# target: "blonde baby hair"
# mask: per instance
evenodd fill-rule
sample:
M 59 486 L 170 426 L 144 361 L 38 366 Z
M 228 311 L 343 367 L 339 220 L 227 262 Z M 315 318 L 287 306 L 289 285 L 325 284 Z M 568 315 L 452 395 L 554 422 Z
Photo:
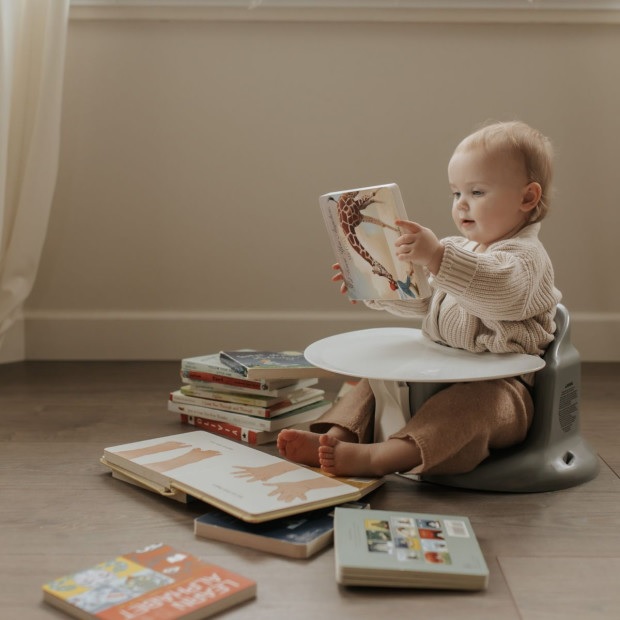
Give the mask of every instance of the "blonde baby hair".
M 548 213 L 551 194 L 551 186 L 553 174 L 553 148 L 549 139 L 539 131 L 520 121 L 509 121 L 507 122 L 494 122 L 484 125 L 479 129 L 462 140 L 455 150 L 460 151 L 475 147 L 483 147 L 489 154 L 500 153 L 507 153 L 521 159 L 525 167 L 528 183 L 535 182 L 541 186 L 542 191 L 539 203 L 532 211 L 529 219 L 530 223 L 541 221 Z

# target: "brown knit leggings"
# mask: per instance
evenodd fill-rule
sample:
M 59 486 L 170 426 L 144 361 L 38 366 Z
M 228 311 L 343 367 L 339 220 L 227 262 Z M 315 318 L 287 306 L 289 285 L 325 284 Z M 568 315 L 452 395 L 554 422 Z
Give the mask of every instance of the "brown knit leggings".
M 410 472 L 435 474 L 464 473 L 473 469 L 489 455 L 491 450 L 505 448 L 519 443 L 524 440 L 533 417 L 533 402 L 528 388 L 517 378 L 452 384 L 427 399 L 414 415 L 399 432 L 390 437 L 414 440 L 422 454 L 422 462 Z M 310 426 L 312 431 L 323 433 L 333 426 L 339 426 L 355 433 L 360 443 L 370 443 L 373 437 L 374 396 L 367 380 L 363 379 L 320 418 Z

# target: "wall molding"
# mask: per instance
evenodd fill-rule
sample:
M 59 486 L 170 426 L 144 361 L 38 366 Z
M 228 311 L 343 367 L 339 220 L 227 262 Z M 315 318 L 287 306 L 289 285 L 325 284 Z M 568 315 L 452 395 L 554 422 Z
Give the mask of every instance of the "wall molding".
M 228 348 L 302 349 L 314 341 L 337 333 L 374 327 L 405 326 L 420 327 L 418 323 L 361 308 L 340 312 L 259 311 L 171 312 L 91 312 L 31 311 L 24 314 L 25 343 L 24 360 L 174 360 Z M 571 336 L 584 362 L 620 361 L 620 313 L 573 312 L 571 316 Z
M 121 0 L 72 0 L 70 14 L 71 20 L 126 20 L 193 21 L 346 22 L 470 23 L 478 24 L 522 23 L 567 24 L 620 24 L 620 2 L 609 0 L 587 2 L 583 0 L 485 0 L 472 1 L 436 0 L 431 1 L 411 0 L 332 0 L 323 2 L 310 0 Z

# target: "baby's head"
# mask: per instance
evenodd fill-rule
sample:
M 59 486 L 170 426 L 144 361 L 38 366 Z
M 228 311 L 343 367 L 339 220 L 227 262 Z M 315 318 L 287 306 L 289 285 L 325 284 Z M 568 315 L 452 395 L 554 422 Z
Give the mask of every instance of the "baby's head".
M 553 150 L 550 140 L 539 131 L 520 121 L 490 123 L 465 138 L 455 149 L 455 153 L 480 148 L 484 150 L 487 155 L 494 157 L 509 157 L 518 161 L 522 162 L 528 183 L 536 182 L 541 186 L 541 196 L 537 207 L 532 210 L 529 219 L 530 223 L 541 221 L 548 212 L 550 199 L 553 170 Z

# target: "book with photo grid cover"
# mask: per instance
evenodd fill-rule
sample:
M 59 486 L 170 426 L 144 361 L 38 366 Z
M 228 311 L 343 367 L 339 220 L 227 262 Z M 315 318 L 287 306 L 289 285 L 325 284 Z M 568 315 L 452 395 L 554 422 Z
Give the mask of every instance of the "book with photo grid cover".
M 489 572 L 469 519 L 464 516 L 444 515 L 381 510 L 363 511 L 335 508 L 334 543 L 337 582 L 343 585 L 385 587 L 479 590 L 487 587 Z

